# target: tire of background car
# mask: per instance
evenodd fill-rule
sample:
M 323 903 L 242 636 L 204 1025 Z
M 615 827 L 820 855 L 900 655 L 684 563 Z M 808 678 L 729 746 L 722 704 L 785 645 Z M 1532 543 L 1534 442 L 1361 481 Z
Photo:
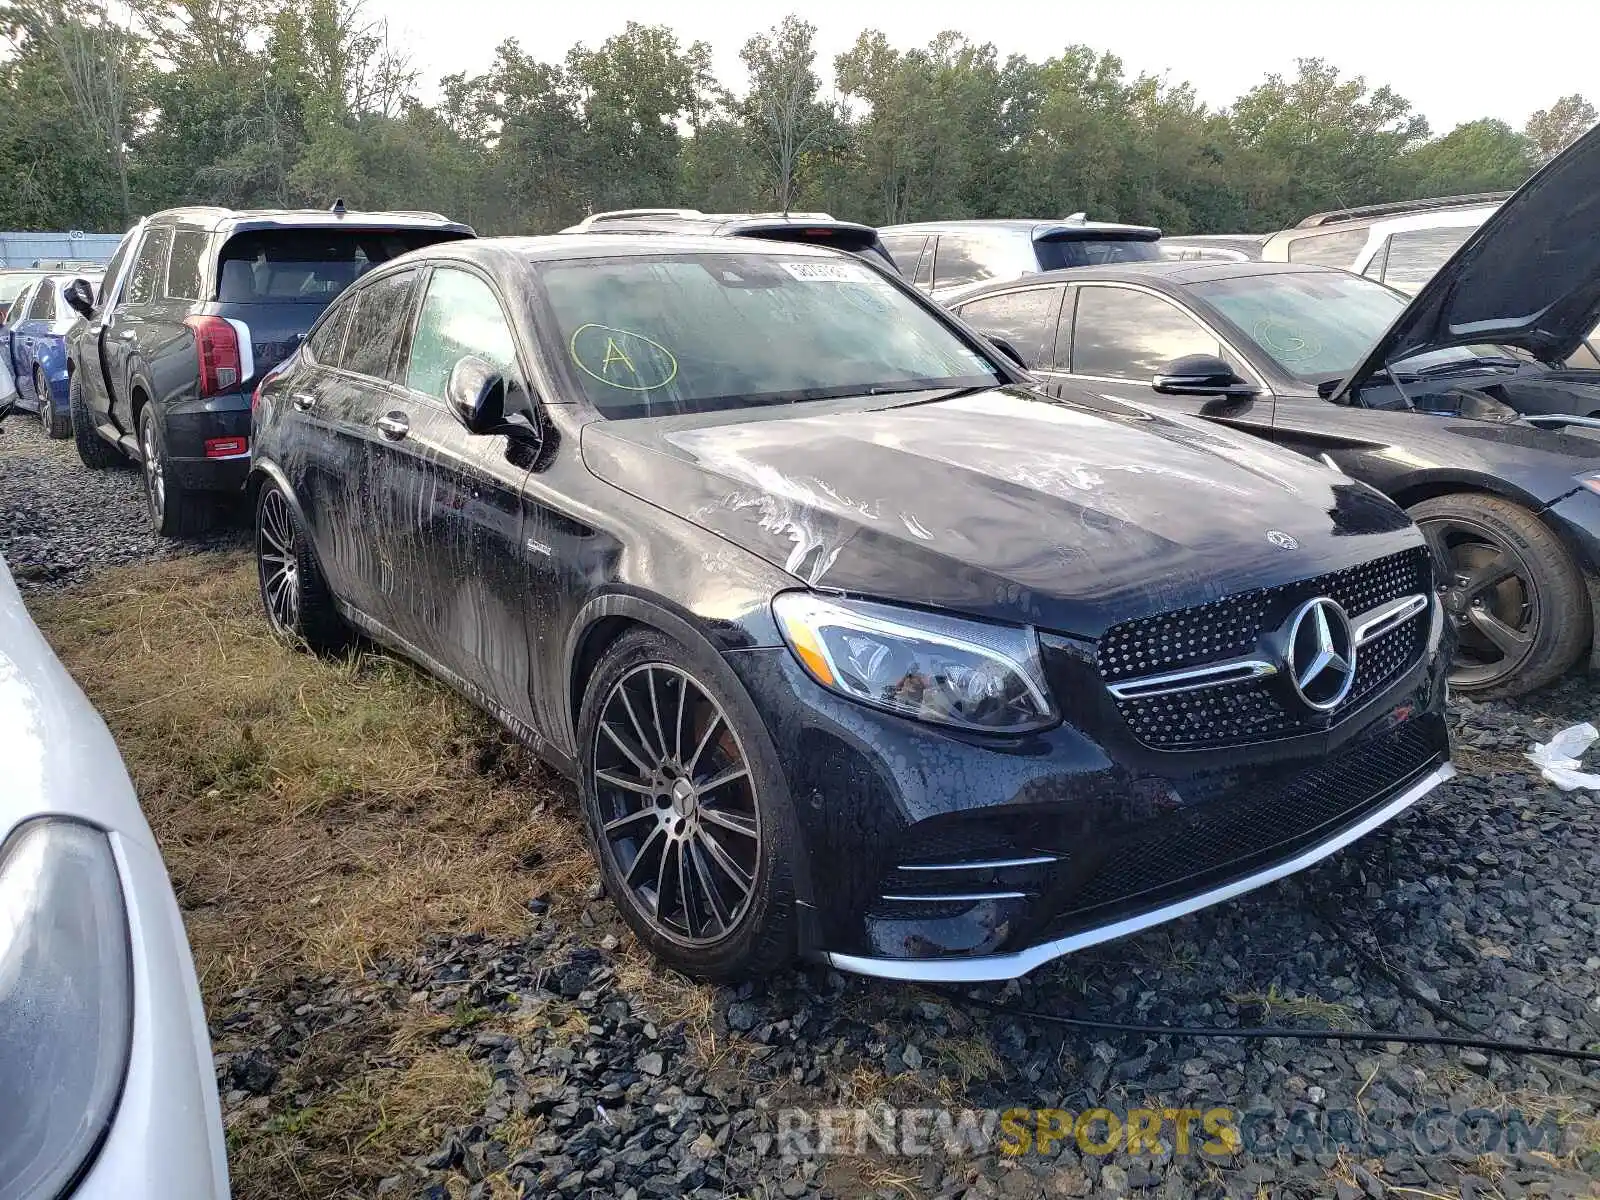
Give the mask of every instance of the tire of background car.
M 48 383 L 41 368 L 35 364 L 34 373 L 34 382 L 41 423 L 47 436 L 52 439 L 61 440 L 69 436 L 73 432 L 69 413 L 61 413 L 57 411 Z
M 105 469 L 118 463 L 122 458 L 120 451 L 99 436 L 83 395 L 81 383 L 77 372 L 73 372 L 69 379 L 68 419 L 79 456 L 84 465 L 91 470 Z
M 298 512 L 278 484 L 269 480 L 262 485 L 256 499 L 254 540 L 261 598 L 270 627 L 280 640 L 292 646 L 303 646 L 319 654 L 335 653 L 348 645 L 351 631 L 339 615 Z
M 169 469 L 163 430 L 153 406 L 147 404 L 141 409 L 137 424 L 141 457 L 141 472 L 148 512 L 152 527 L 158 535 L 173 538 L 192 536 L 204 531 L 212 517 L 212 505 L 208 497 L 186 488 L 173 479 Z
M 768 731 L 734 673 L 709 646 L 684 644 L 654 629 L 640 627 L 626 632 L 603 654 L 585 690 L 578 721 L 582 807 L 606 888 L 637 938 L 663 963 L 693 978 L 727 981 L 766 975 L 790 963 L 796 952 L 794 861 L 801 845 L 793 805 Z
M 1520 696 L 1551 682 L 1572 666 L 1592 642 L 1592 622 L 1587 591 L 1579 568 L 1557 537 L 1532 512 L 1505 498 L 1475 493 L 1457 493 L 1422 501 L 1408 510 L 1434 547 L 1448 617 L 1455 621 L 1459 642 L 1450 677 L 1452 689 L 1480 700 Z

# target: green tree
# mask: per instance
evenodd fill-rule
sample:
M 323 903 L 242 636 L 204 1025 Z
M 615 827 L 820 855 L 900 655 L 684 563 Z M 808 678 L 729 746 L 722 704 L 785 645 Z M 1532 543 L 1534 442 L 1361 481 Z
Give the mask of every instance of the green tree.
M 760 154 L 770 195 L 780 209 L 787 212 L 795 204 L 806 165 L 838 142 L 841 118 L 835 106 L 820 99 L 820 81 L 816 73 L 815 26 L 792 15 L 772 30 L 748 39 L 741 52 L 752 86 L 737 109 L 749 131 L 749 142 Z
M 1551 159 L 1597 123 L 1596 108 L 1579 93 L 1559 98 L 1550 108 L 1537 111 L 1527 121 L 1525 132 L 1535 145 L 1541 162 Z
M 1460 125 L 1446 135 L 1417 147 L 1405 157 L 1404 165 L 1412 180 L 1408 190 L 1418 196 L 1435 196 L 1512 189 L 1524 182 L 1535 166 L 1537 149 L 1530 140 L 1500 120 L 1483 119 Z

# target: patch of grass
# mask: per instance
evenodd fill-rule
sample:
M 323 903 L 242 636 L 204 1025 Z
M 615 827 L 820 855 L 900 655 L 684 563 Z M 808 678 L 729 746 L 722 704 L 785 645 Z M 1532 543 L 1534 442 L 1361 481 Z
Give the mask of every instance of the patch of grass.
M 1004 1065 L 994 1050 L 986 1031 L 980 1030 L 969 1036 L 934 1038 L 927 1045 L 937 1056 L 937 1064 L 941 1069 L 954 1071 L 964 1087 L 975 1080 L 1003 1077 Z
M 1274 983 L 1265 993 L 1259 992 L 1229 993 L 1227 998 L 1235 1004 L 1256 1004 L 1263 1007 L 1267 1021 L 1288 1018 L 1315 1021 L 1334 1029 L 1354 1029 L 1357 1025 L 1356 1014 L 1349 1006 L 1310 996 L 1295 996 L 1279 992 Z

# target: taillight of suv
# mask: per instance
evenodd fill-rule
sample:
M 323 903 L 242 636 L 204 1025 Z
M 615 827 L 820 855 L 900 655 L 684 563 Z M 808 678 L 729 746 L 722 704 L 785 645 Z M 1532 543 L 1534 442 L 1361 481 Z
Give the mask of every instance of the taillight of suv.
M 194 332 L 199 366 L 199 395 L 207 397 L 232 391 L 240 385 L 242 363 L 238 331 L 227 319 L 212 314 L 185 317 L 184 324 Z

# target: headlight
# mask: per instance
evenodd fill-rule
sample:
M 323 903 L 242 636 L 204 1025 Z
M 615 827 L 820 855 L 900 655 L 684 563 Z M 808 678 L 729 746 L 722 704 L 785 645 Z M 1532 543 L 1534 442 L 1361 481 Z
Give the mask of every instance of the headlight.
M 128 930 L 119 877 L 109 841 L 103 833 L 72 821 L 40 820 L 21 826 L 0 849 L 0 1200 L 61 1196 L 96 1152 L 112 1120 L 122 1088 L 131 1045 L 132 991 Z
M 1030 629 L 993 625 L 873 603 L 828 599 L 802 592 L 777 595 L 772 604 L 781 631 L 805 669 L 818 683 L 845 696 L 913 718 L 991 733 L 1018 733 L 1050 726 L 1058 719 L 1041 677 L 1037 638 Z

